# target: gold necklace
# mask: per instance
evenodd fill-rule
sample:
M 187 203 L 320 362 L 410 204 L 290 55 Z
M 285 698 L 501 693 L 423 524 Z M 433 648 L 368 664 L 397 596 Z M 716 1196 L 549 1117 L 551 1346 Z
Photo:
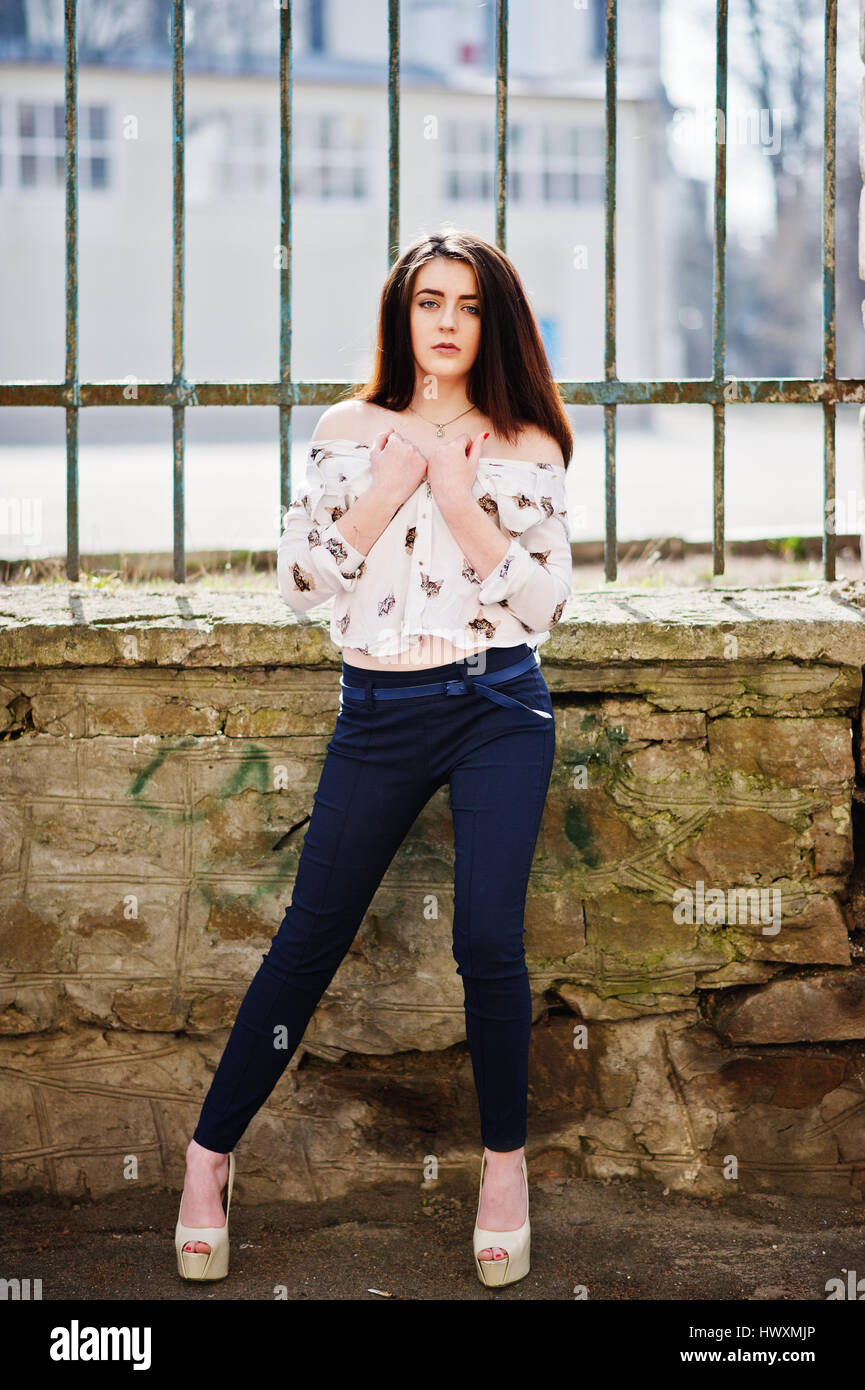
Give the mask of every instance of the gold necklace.
M 444 438 L 444 428 L 477 407 L 473 405 L 451 420 L 437 425 L 436 430 L 436 434 L 438 438 Z M 408 409 L 414 413 L 426 423 L 436 424 L 436 422 L 428 421 L 409 405 Z

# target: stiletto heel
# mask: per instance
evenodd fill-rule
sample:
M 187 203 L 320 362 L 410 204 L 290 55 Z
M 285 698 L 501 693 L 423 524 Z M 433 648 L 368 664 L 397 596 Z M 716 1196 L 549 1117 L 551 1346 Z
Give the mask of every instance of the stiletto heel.
M 227 1184 L 227 1200 L 225 1208 L 225 1226 L 212 1228 L 193 1228 L 183 1225 L 178 1214 L 175 1236 L 178 1272 L 182 1278 L 198 1281 L 218 1280 L 227 1277 L 229 1266 L 229 1246 L 228 1225 L 235 1170 L 234 1152 L 229 1154 L 229 1170 Z M 200 1242 L 210 1245 L 210 1252 L 183 1251 L 186 1242 Z
M 529 1215 L 529 1198 L 526 1161 L 523 1155 L 521 1166 L 526 1194 L 526 1217 L 522 1227 L 508 1231 L 493 1231 L 479 1227 L 477 1222 L 480 1206 L 486 1160 L 486 1154 L 482 1155 L 476 1219 L 473 1235 L 473 1252 L 478 1276 L 485 1287 L 500 1287 L 515 1282 L 528 1274 L 530 1269 L 530 1247 L 531 1235 Z M 479 1251 L 496 1246 L 506 1251 L 505 1259 L 501 1260 L 479 1260 Z

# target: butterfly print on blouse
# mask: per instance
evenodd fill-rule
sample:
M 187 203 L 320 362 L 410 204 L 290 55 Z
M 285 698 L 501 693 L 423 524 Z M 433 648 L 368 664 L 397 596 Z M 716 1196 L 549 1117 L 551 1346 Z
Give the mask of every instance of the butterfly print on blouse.
M 540 505 L 544 512 L 546 518 L 549 519 L 554 515 L 554 509 L 552 499 L 547 496 L 542 496 L 540 499 Z
M 323 459 L 340 456 L 344 451 L 335 451 L 326 444 L 318 442 L 313 442 L 310 446 L 310 457 L 317 466 Z M 367 446 L 361 443 L 353 442 L 353 450 L 364 452 Z
M 307 541 L 310 549 L 322 544 L 318 527 L 314 526 L 307 534 Z
M 332 508 L 325 505 L 325 509 L 331 517 L 332 522 L 336 521 L 344 514 L 347 509 L 338 504 Z
M 429 596 L 433 597 L 438 595 L 444 581 L 443 580 L 435 581 L 431 580 L 423 571 L 420 571 L 420 581 L 422 590 Z
M 379 603 L 378 608 L 378 616 L 386 616 L 392 609 L 396 601 L 394 594 L 391 592 L 386 598 Z
M 552 616 L 551 625 L 558 623 L 561 618 L 567 600 L 562 600 L 556 607 Z
M 472 583 L 481 584 L 480 578 L 465 556 L 463 558 L 462 577 Z
M 348 552 L 344 544 L 335 538 L 329 538 L 326 543 L 325 547 L 333 556 L 337 562 L 345 561 L 348 557 Z
M 479 613 L 475 618 L 466 623 L 466 627 L 488 639 L 492 639 L 499 624 L 492 623 Z
M 417 534 L 417 530 L 416 526 L 411 526 L 406 529 L 405 545 L 405 549 L 408 554 L 412 554 Z
M 350 621 L 350 611 L 349 609 L 342 618 L 338 619 L 336 625 L 343 636 L 345 635 Z
M 544 567 L 546 568 L 546 562 L 551 552 L 550 548 L 546 551 L 542 552 L 529 552 L 532 558 Z
M 533 499 L 524 494 L 517 494 L 512 496 L 511 500 L 516 504 L 518 508 L 523 509 L 527 507 L 532 507 L 536 508 L 536 504 Z
M 315 588 L 315 584 L 312 575 L 302 569 L 296 561 L 291 570 L 295 586 L 299 591 L 306 592 L 312 592 Z
M 495 499 L 489 493 L 485 493 L 480 498 L 476 499 L 479 506 L 490 516 L 495 516 L 498 511 L 498 505 Z

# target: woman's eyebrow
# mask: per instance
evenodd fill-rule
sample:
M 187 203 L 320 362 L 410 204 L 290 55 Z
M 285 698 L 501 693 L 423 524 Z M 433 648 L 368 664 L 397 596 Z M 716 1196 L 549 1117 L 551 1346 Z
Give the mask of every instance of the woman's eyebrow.
M 421 289 L 416 292 L 418 295 L 423 294 L 433 294 L 444 298 L 444 291 L 433 289 Z M 458 296 L 458 299 L 478 299 L 480 295 L 474 294 L 465 294 Z

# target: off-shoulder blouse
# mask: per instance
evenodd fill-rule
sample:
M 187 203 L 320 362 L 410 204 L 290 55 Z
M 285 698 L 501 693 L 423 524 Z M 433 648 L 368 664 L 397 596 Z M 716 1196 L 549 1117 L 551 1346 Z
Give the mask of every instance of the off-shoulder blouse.
M 278 584 L 284 601 L 301 614 L 334 597 L 329 633 L 335 645 L 353 647 L 373 656 L 399 655 L 417 647 L 420 635 L 436 635 L 464 651 L 526 643 L 537 649 L 561 619 L 573 583 L 564 468 L 550 463 L 481 457 L 471 495 L 511 541 L 502 561 L 482 581 L 457 545 L 437 505 L 427 478 L 402 505 L 366 555 L 348 542 L 335 523 L 373 481 L 368 445 L 345 439 L 314 440 L 307 454 L 305 483 L 301 495 L 285 510 L 277 557 Z

